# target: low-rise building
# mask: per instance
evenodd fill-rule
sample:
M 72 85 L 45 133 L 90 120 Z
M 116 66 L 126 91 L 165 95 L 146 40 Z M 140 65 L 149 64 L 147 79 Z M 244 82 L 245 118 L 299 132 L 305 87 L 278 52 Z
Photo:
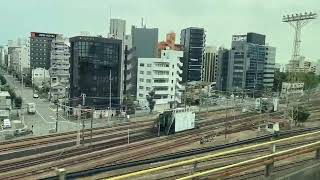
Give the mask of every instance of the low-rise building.
M 11 102 L 11 98 L 10 94 L 6 91 L 0 91 L 0 109 L 3 110 L 11 110 L 12 105 Z
M 155 93 L 154 99 L 155 103 L 154 111 L 163 111 L 170 108 L 176 104 L 181 103 L 181 91 L 185 88 L 180 84 L 182 80 L 181 76 L 182 72 L 181 68 L 183 64 L 180 60 L 183 56 L 183 51 L 167 50 L 163 50 L 161 53 L 161 58 L 139 58 L 138 61 L 137 84 L 137 99 L 140 106 L 148 106 L 147 96 L 149 95 L 149 92 L 154 91 Z
M 50 76 L 49 71 L 43 68 L 35 68 L 37 69 L 32 69 L 32 84 L 39 87 L 43 87 L 45 85 L 49 85 L 50 81 Z
M 303 95 L 303 93 L 304 83 L 290 83 L 284 82 L 283 81 L 282 86 L 280 97 L 285 98 L 291 96 L 296 96 Z

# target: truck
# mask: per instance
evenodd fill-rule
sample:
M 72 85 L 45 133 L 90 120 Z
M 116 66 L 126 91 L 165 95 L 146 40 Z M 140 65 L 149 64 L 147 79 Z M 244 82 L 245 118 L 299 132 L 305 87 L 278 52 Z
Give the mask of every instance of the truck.
M 36 107 L 35 103 L 28 103 L 27 106 L 27 110 L 28 114 L 35 114 L 36 112 Z

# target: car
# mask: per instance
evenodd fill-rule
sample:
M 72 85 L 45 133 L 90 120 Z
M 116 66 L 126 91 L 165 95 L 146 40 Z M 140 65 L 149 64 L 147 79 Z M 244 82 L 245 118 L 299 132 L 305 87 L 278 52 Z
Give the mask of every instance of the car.
M 39 95 L 37 94 L 33 94 L 33 98 L 39 98 Z

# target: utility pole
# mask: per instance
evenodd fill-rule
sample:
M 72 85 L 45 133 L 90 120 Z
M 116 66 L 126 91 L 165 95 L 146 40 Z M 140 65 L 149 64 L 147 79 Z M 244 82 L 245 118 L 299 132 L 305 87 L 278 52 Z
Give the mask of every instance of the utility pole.
M 94 108 L 92 108 L 91 111 L 91 117 L 92 115 L 91 120 L 91 126 L 90 129 L 91 127 L 90 132 L 90 143 L 92 143 L 93 129 L 93 124 L 94 112 Z
M 58 103 L 57 101 L 56 108 L 56 132 L 58 132 Z
M 77 146 L 81 145 L 80 144 L 80 130 L 81 122 L 80 124 L 81 112 L 81 105 L 79 104 L 78 108 L 79 114 L 77 111 L 77 116 L 78 124 L 79 128 L 78 126 L 77 140 Z
M 130 136 L 129 127 L 128 130 L 128 145 L 130 142 Z
M 109 122 L 106 124 L 109 124 L 111 120 L 111 110 L 112 112 L 111 105 L 111 87 L 112 89 L 111 84 L 111 70 L 110 68 L 109 75 L 109 111 L 108 116 Z

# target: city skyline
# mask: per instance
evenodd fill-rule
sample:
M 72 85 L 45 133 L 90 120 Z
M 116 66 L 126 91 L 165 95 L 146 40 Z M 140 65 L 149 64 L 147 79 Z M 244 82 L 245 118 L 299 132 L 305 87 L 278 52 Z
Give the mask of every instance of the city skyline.
M 291 0 L 286 0 L 279 2 L 275 0 L 265 2 L 250 0 L 245 0 L 233 1 L 229 0 L 221 2 L 208 0 L 192 1 L 187 2 L 180 0 L 173 2 L 168 0 L 160 1 L 141 0 L 133 2 L 126 0 L 112 1 L 96 0 L 88 2 L 55 0 L 39 1 L 41 0 L 20 1 L 14 0 L 12 1 L 6 1 L 0 8 L 0 15 L 3 19 L 0 31 L 1 35 L 0 40 L 1 45 L 7 44 L 7 40 L 13 40 L 19 37 L 29 37 L 29 33 L 32 31 L 54 33 L 61 33 L 69 37 L 79 35 L 79 31 L 88 31 L 92 35 L 101 35 L 106 36 L 109 30 L 109 25 L 110 13 L 112 18 L 118 18 L 126 20 L 126 33 L 129 34 L 131 25 L 135 25 L 140 27 L 142 16 L 147 26 L 151 28 L 159 28 L 159 41 L 164 40 L 166 33 L 173 31 L 177 33 L 177 40 L 179 40 L 181 29 L 189 27 L 202 27 L 206 30 L 207 40 L 207 45 L 229 47 L 231 43 L 231 36 L 237 34 L 245 34 L 248 32 L 254 32 L 266 35 L 266 43 L 277 48 L 276 62 L 287 63 L 290 59 L 292 54 L 293 34 L 293 30 L 288 24 L 280 22 L 283 15 L 308 11 L 319 13 L 315 8 L 320 3 L 316 0 L 299 1 Z M 317 52 L 317 48 L 312 43 L 320 40 L 320 36 L 316 36 L 320 31 L 320 24 L 319 20 L 315 20 L 302 30 L 302 41 L 301 54 L 314 61 L 320 58 Z M 121 8 L 126 8 L 126 11 L 122 11 Z M 9 7 L 14 7 L 14 11 Z

